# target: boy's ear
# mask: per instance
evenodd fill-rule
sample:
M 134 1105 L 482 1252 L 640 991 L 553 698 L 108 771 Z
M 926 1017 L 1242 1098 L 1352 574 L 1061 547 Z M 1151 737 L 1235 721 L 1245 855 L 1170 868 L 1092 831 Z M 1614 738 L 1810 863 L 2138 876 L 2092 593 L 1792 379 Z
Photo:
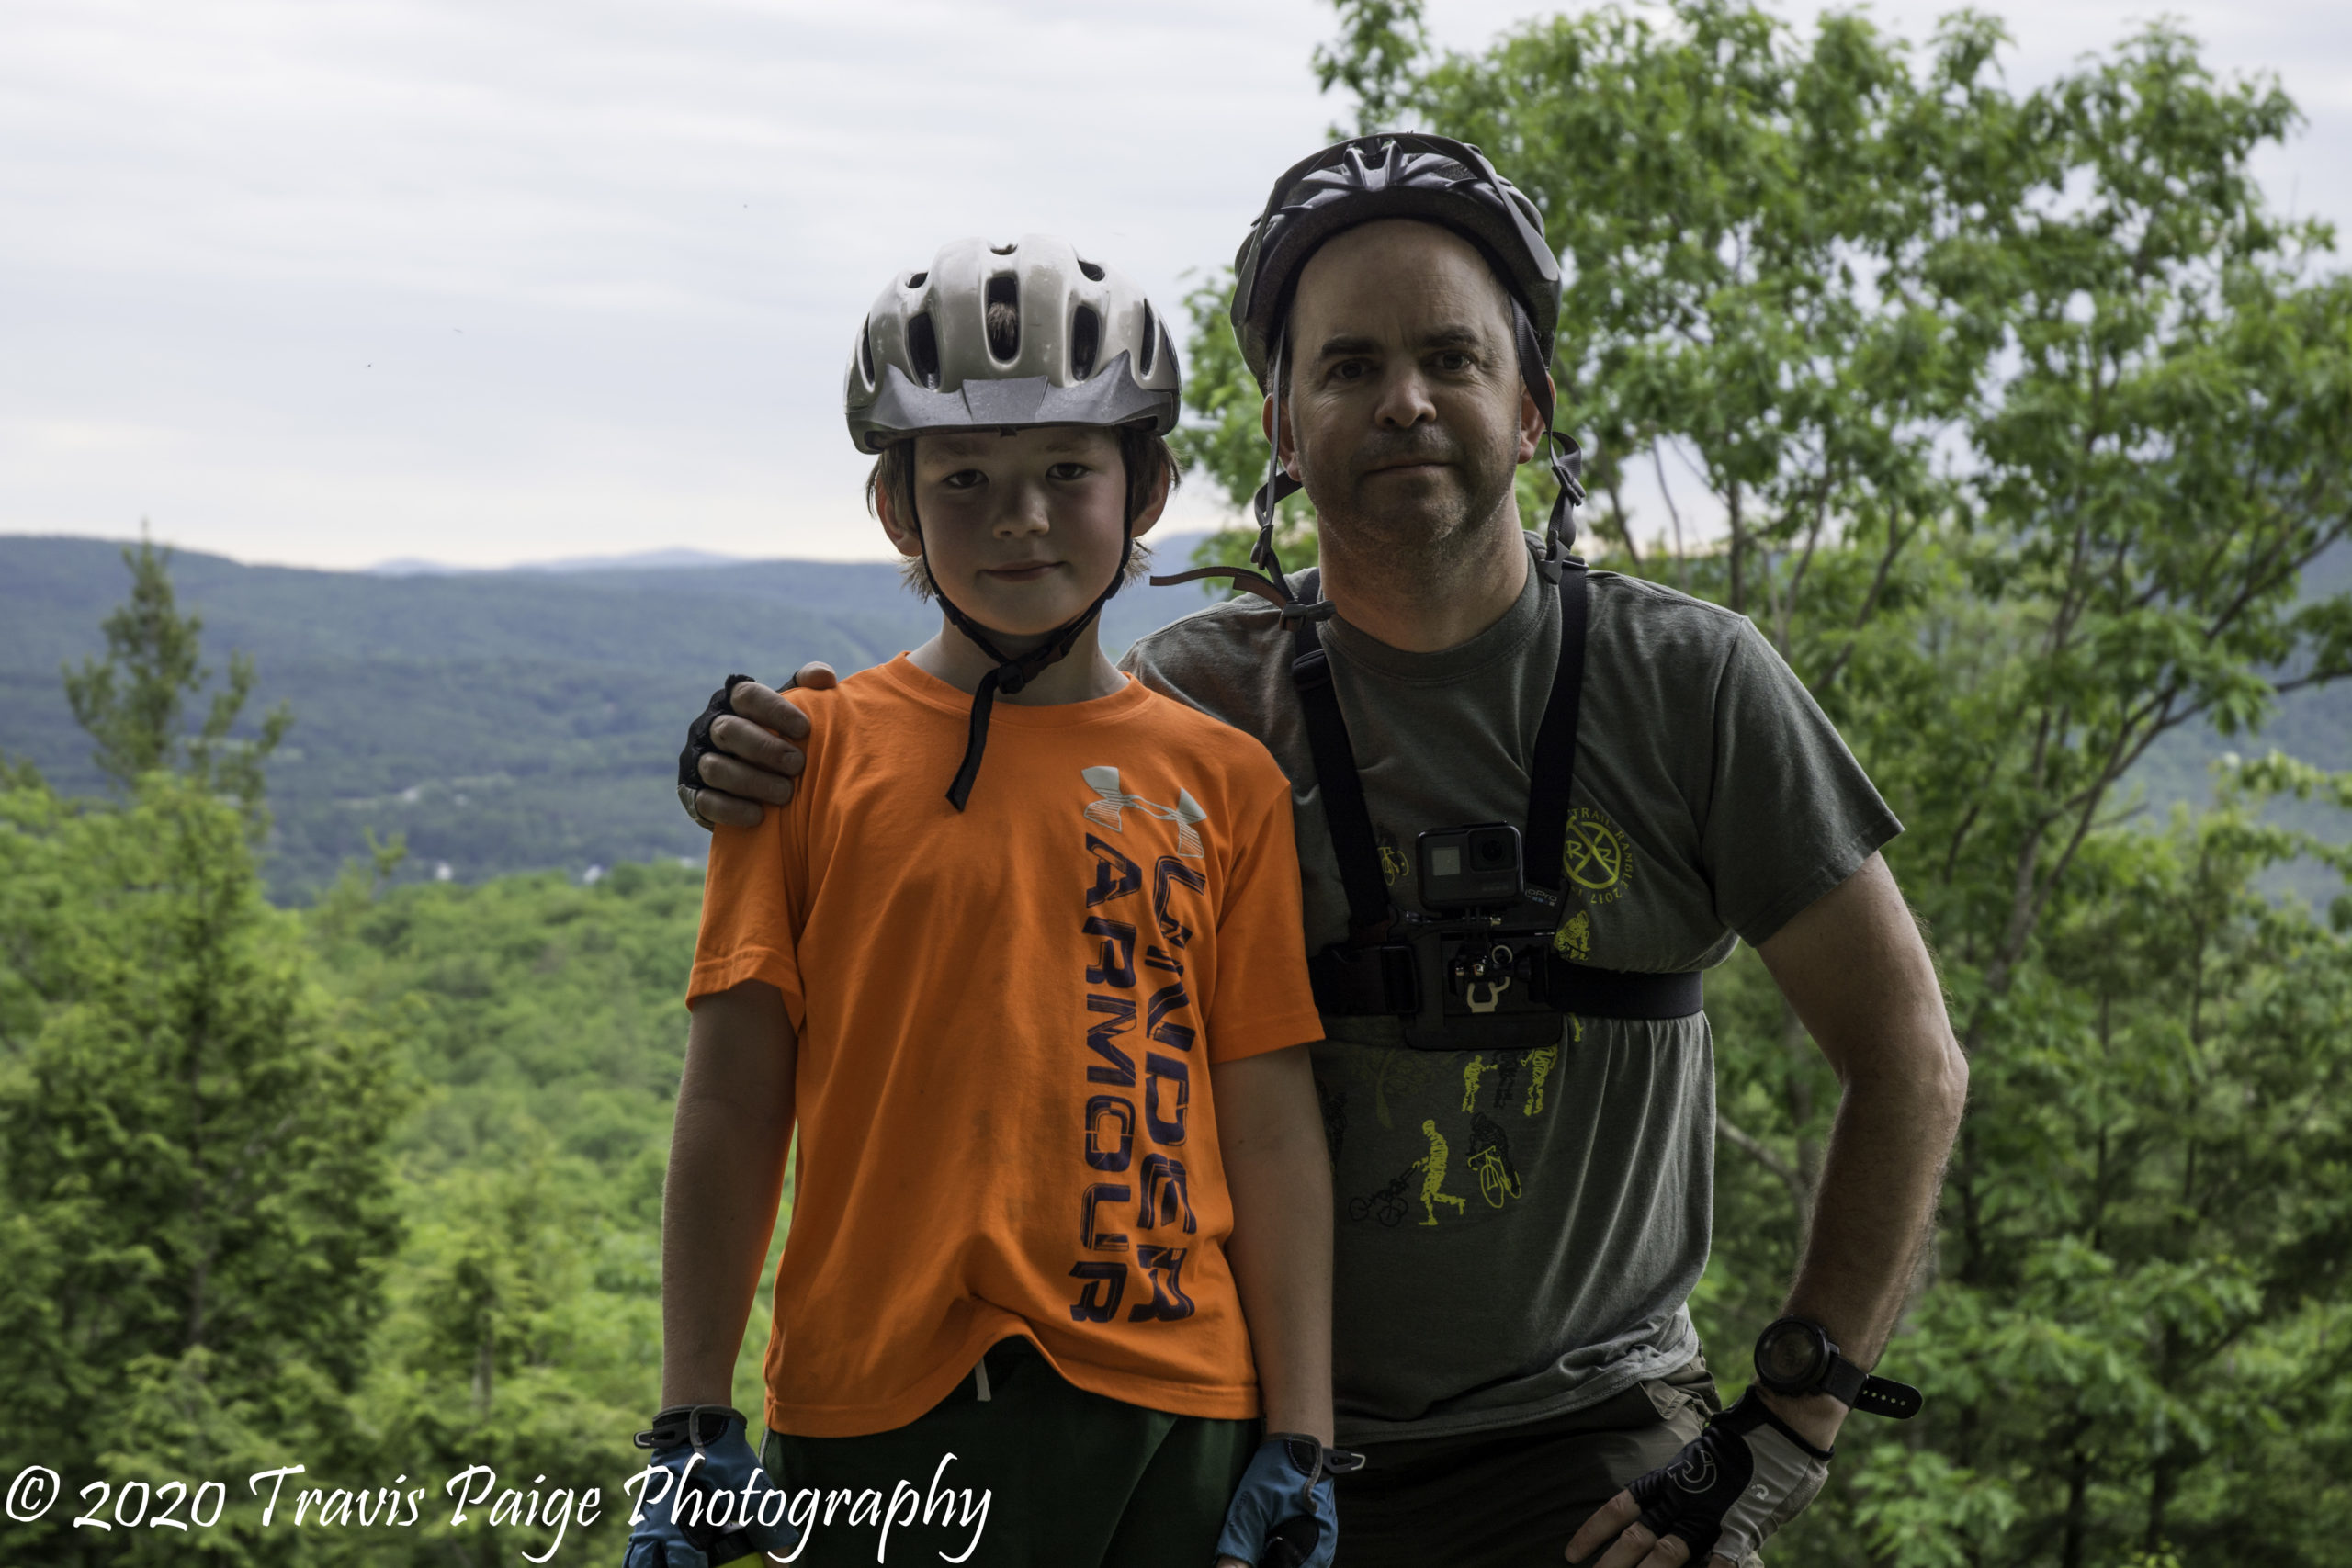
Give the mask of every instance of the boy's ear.
M 1157 464 L 1157 477 L 1143 505 L 1131 521 L 1128 531 L 1131 537 L 1138 537 L 1147 533 L 1162 515 L 1170 492 L 1172 477 L 1168 463 L 1162 461 Z
M 895 548 L 903 556 L 910 558 L 921 557 L 923 552 L 919 532 L 914 528 L 902 525 L 896 515 L 897 508 L 891 487 L 883 485 L 876 488 L 875 498 L 877 517 L 884 531 Z

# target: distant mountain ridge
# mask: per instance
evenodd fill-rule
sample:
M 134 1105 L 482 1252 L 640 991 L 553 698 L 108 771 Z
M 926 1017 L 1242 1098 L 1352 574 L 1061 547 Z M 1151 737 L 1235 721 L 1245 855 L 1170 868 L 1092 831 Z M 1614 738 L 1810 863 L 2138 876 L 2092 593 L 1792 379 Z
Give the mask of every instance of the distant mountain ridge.
M 442 576 L 478 575 L 501 572 L 541 572 L 559 573 L 736 566 L 758 564 L 757 558 L 741 558 L 687 548 L 665 548 L 621 555 L 568 558 L 543 561 L 521 562 L 503 567 L 473 567 L 412 558 L 390 559 L 362 569 L 371 576 Z
M 678 812 L 670 784 L 684 724 L 730 668 L 776 681 L 808 659 L 825 659 L 846 673 L 886 660 L 932 635 L 936 614 L 905 592 L 894 562 L 688 559 L 693 551 L 480 571 L 336 572 L 242 565 L 215 556 L 175 552 L 172 572 L 182 605 L 202 615 L 208 664 L 220 671 L 233 649 L 254 656 L 259 681 L 254 717 L 283 697 L 297 722 L 271 767 L 273 893 L 300 900 L 332 879 L 344 858 L 364 852 L 366 829 L 408 835 L 410 879 L 445 874 L 466 881 L 550 866 L 572 872 L 665 856 L 700 860 L 707 839 Z M 64 789 L 94 793 L 102 784 L 62 694 L 59 666 L 104 650 L 100 624 L 128 589 L 119 541 L 0 535 L 0 752 L 29 759 Z M 2225 740 L 2209 731 L 2176 732 L 2153 751 L 2134 775 L 2153 805 L 2207 798 L 2206 761 L 2222 751 L 2280 748 L 2327 769 L 2352 769 L 2352 683 L 2290 694 L 2265 736 Z M 1195 589 L 1133 586 L 1106 607 L 1105 645 L 1113 649 L 1209 602 Z M 2352 550 L 2315 562 L 2307 587 L 2326 592 L 2352 579 Z M 2342 832 L 2341 813 L 2290 803 L 2281 814 L 2324 833 Z M 1161 562 L 1186 563 L 1198 534 L 1159 539 Z
M 808 659 L 824 659 L 846 673 L 885 660 L 933 634 L 937 615 L 904 591 L 895 563 L 774 560 L 628 562 L 439 573 L 336 572 L 239 564 L 216 556 L 175 551 L 172 570 L 181 605 L 203 615 L 206 662 L 220 671 L 232 649 L 254 656 L 259 679 L 253 716 L 285 698 L 297 720 L 271 769 L 273 892 L 298 900 L 331 880 L 343 858 L 364 852 L 364 829 L 406 832 L 412 853 L 404 876 L 479 879 L 512 871 L 702 855 L 706 837 L 679 813 L 670 784 L 684 725 L 730 668 L 777 681 Z M 59 666 L 104 650 L 101 624 L 129 586 L 119 541 L 0 535 L 0 751 L 31 760 L 63 789 L 94 793 L 102 784 L 62 694 Z M 1113 649 L 1208 603 L 1196 588 L 1124 590 L 1105 610 L 1105 645 Z M 1200 535 L 1159 540 L 1161 561 L 1184 561 Z

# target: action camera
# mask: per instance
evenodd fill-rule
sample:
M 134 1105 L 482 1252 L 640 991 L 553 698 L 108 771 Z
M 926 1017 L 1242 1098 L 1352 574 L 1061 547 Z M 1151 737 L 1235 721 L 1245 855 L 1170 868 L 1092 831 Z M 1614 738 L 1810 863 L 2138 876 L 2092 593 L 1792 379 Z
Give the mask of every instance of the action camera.
M 1501 909 L 1521 902 L 1524 893 L 1521 833 L 1518 829 L 1507 823 L 1487 823 L 1421 832 L 1417 839 L 1419 900 L 1430 909 Z

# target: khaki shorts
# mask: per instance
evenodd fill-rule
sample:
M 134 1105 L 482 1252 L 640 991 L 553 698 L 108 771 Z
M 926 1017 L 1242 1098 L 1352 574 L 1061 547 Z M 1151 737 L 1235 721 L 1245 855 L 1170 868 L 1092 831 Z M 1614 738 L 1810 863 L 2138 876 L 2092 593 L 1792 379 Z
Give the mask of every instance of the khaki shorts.
M 1670 1461 L 1722 1405 L 1702 1358 L 1664 1378 L 1641 1383 L 1589 1408 L 1514 1428 L 1464 1436 L 1360 1445 L 1368 1461 L 1363 1469 L 1337 1482 L 1340 1536 L 1336 1568 L 1563 1568 L 1565 1546 L 1588 1517 L 1637 1476 Z M 1740 1568 L 1762 1568 L 1753 1555 Z

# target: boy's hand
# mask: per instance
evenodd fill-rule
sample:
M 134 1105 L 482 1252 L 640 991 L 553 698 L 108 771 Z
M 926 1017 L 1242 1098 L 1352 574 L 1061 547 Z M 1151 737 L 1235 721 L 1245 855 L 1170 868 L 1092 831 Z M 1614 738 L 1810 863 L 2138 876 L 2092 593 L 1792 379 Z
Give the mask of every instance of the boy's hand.
M 792 1551 L 799 1532 L 782 1519 L 785 1503 L 748 1442 L 746 1416 L 721 1404 L 680 1405 L 661 1412 L 652 1429 L 637 1435 L 637 1446 L 654 1450 L 633 1510 L 624 1568 L 712 1568 L 754 1553 Z
M 1332 1476 L 1362 1466 L 1363 1456 L 1325 1447 L 1312 1436 L 1292 1433 L 1269 1434 L 1253 1457 L 1234 1495 L 1216 1548 L 1220 1564 L 1237 1559 L 1256 1568 L 1329 1568 L 1337 1547 L 1338 1524 Z
M 756 829 L 767 805 L 788 806 L 806 756 L 793 742 L 809 734 L 808 716 L 775 691 L 746 676 L 730 676 L 690 726 L 680 761 L 679 797 L 689 817 L 707 829 L 719 823 Z M 802 666 L 782 688 L 831 689 L 839 680 L 831 666 L 814 660 Z

